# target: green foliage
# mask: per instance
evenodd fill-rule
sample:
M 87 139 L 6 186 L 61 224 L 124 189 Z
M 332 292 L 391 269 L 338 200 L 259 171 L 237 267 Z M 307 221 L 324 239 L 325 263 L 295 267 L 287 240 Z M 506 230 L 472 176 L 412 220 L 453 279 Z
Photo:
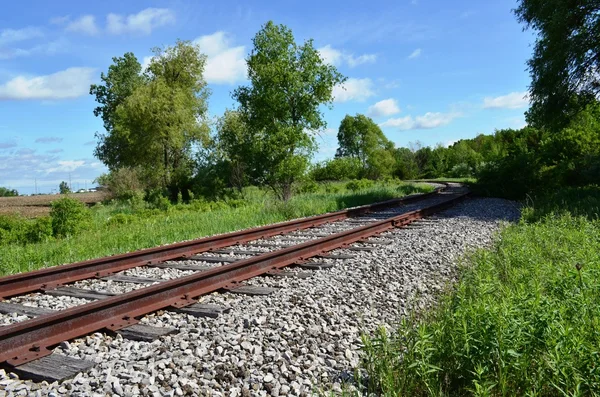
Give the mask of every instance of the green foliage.
M 532 79 L 531 90 L 532 107 L 528 114 L 528 122 L 537 127 L 546 128 L 557 131 L 566 126 L 573 115 L 597 98 L 600 93 L 600 79 L 596 71 L 600 66 L 600 42 L 597 37 L 600 30 L 600 4 L 595 0 L 568 1 L 558 0 L 520 0 L 515 13 L 519 21 L 538 33 L 532 57 L 528 62 L 530 74 Z
M 390 174 L 393 167 L 394 161 L 392 153 L 394 146 L 392 142 L 387 139 L 380 128 L 372 119 L 361 114 L 354 116 L 346 115 L 340 125 L 337 137 L 339 146 L 335 157 L 350 157 L 358 159 L 362 167 L 362 175 L 374 179 Z
M 113 57 L 113 63 L 109 68 L 107 74 L 101 73 L 102 84 L 93 84 L 90 88 L 90 94 L 95 96 L 95 100 L 99 105 L 94 110 L 94 115 L 102 118 L 106 134 L 95 133 L 98 141 L 94 155 L 110 168 L 118 168 L 129 164 L 129 158 L 135 155 L 135 148 L 125 136 L 114 131 L 117 118 L 117 109 L 133 92 L 137 87 L 146 81 L 146 77 L 141 74 L 141 66 L 134 54 L 129 52 L 122 57 Z
M 59 185 L 59 193 L 62 194 L 66 194 L 71 193 L 71 190 L 67 182 L 66 181 L 62 181 Z
M 221 168 L 226 177 L 231 185 L 240 193 L 242 192 L 244 187 L 248 185 L 250 176 L 248 174 L 248 164 L 253 162 L 252 157 L 255 153 L 253 151 L 253 144 L 249 139 L 253 136 L 249 132 L 246 123 L 239 112 L 226 110 L 224 116 L 220 118 L 217 124 L 217 133 L 215 141 L 216 151 L 217 158 L 221 160 Z
M 336 157 L 336 158 L 325 161 L 314 165 L 310 172 L 310 177 L 316 181 L 339 181 L 349 179 L 356 179 L 360 177 L 362 173 L 362 166 L 358 158 L 348 157 Z
M 17 190 L 15 189 L 9 189 L 4 187 L 0 187 L 0 197 L 10 197 L 17 196 L 19 195 Z
M 403 320 L 397 331 L 390 336 L 383 329 L 372 338 L 365 338 L 364 368 L 368 371 L 368 386 L 373 393 L 384 395 L 483 395 L 487 396 L 516 395 L 554 396 L 559 395 L 598 395 L 600 391 L 600 374 L 597 370 L 600 336 L 598 332 L 600 296 L 600 223 L 568 215 L 550 216 L 535 224 L 522 223 L 505 229 L 494 250 L 477 252 L 463 270 L 463 274 L 457 287 L 442 299 L 440 306 L 430 312 Z
M 141 179 L 141 171 L 137 168 L 124 167 L 124 168 L 115 169 L 106 174 L 103 174 L 95 180 L 107 189 L 113 197 L 119 200 L 134 200 L 139 199 L 140 194 L 142 197 L 145 187 Z
M 207 100 L 209 92 L 202 76 L 206 59 L 197 46 L 188 42 L 178 41 L 173 47 L 153 48 L 154 54 L 147 71 L 143 76 L 139 75 L 140 65 L 132 54 L 126 54 L 125 58 L 116 58 L 107 76 L 103 76 L 104 85 L 91 87 L 98 102 L 104 105 L 94 111 L 105 119 L 106 135 L 101 136 L 95 155 L 112 170 L 137 167 L 146 186 L 169 188 L 173 196 L 189 182 L 193 167 L 191 155 L 193 147 L 207 142 L 208 136 L 208 127 L 203 121 L 207 111 Z
M 347 183 L 345 187 L 349 190 L 353 192 L 356 192 L 369 189 L 374 185 L 373 181 L 366 179 L 361 179 L 359 180 L 353 180 Z
M 297 193 L 303 194 L 306 193 L 315 193 L 319 191 L 319 184 L 312 180 L 304 180 L 306 181 L 302 181 L 296 189 Z
M 243 142 L 248 144 L 245 163 L 249 168 L 253 179 L 257 184 L 270 186 L 281 199 L 288 200 L 292 193 L 292 184 L 305 173 L 309 159 L 315 150 L 316 144 L 313 135 L 307 131 L 318 131 L 326 126 L 319 106 L 332 104 L 332 91 L 334 86 L 343 82 L 344 78 L 333 66 L 324 62 L 310 39 L 302 45 L 296 44 L 291 30 L 283 25 L 276 25 L 270 21 L 262 27 L 253 40 L 253 48 L 247 59 L 250 85 L 237 88 L 232 97 L 240 103 L 239 111 L 245 125 Z
M 76 235 L 88 225 L 90 220 L 90 215 L 89 211 L 82 202 L 68 197 L 67 197 L 52 201 L 52 207 L 50 213 L 53 236 L 58 237 L 63 237 Z
M 42 242 L 46 241 L 52 238 L 52 232 L 51 219 L 48 217 L 42 217 L 35 219 L 27 219 L 19 216 L 7 215 L 0 215 L 0 245 L 19 244 L 26 244 Z

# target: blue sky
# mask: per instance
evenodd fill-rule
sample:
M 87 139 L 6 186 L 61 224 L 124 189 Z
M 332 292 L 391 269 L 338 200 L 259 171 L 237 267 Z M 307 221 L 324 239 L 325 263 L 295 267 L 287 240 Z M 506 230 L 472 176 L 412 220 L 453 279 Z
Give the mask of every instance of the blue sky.
M 425 145 L 448 144 L 458 139 L 493 133 L 494 129 L 522 127 L 525 123 L 523 113 L 529 107 L 526 91 L 530 81 L 525 64 L 531 53 L 532 33 L 523 31 L 511 12 L 516 1 L 434 0 L 355 1 L 215 2 L 183 1 L 105 1 L 101 2 L 57 1 L 48 7 L 40 7 L 39 1 L 4 2 L 0 16 L 0 185 L 18 189 L 21 193 L 44 192 L 56 190 L 60 181 L 71 179 L 73 188 L 91 187 L 92 180 L 106 169 L 93 155 L 95 145 L 94 132 L 103 130 L 101 120 L 92 114 L 95 103 L 89 93 L 89 85 L 99 81 L 100 73 L 107 70 L 112 57 L 133 51 L 141 62 L 147 61 L 153 47 L 173 44 L 177 39 L 195 40 L 209 57 L 205 74 L 212 92 L 209 102 L 210 116 L 218 116 L 235 105 L 230 95 L 233 89 L 246 81 L 244 59 L 250 50 L 252 37 L 267 20 L 291 27 L 298 42 L 311 38 L 325 59 L 336 66 L 348 79 L 344 87 L 336 87 L 333 109 L 324 111 L 328 128 L 321 132 L 315 162 L 333 156 L 336 148 L 336 130 L 345 114 L 363 113 L 372 117 L 391 140 L 401 147 L 418 140 Z

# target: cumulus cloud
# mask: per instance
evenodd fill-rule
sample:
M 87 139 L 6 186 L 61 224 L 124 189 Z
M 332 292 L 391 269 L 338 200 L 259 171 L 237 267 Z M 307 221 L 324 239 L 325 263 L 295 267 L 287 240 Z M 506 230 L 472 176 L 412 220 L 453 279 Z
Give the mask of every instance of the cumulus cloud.
M 528 107 L 530 99 L 527 91 L 522 92 L 513 92 L 509 94 L 501 96 L 495 97 L 488 97 L 484 98 L 484 102 L 483 107 L 487 109 L 515 109 Z
M 428 112 L 425 114 L 417 117 L 407 116 L 399 118 L 392 118 L 378 125 L 382 127 L 389 127 L 404 131 L 405 130 L 431 129 L 447 125 L 461 114 L 456 113 L 450 113 Z
M 334 102 L 339 102 L 337 103 L 352 101 L 357 101 L 362 102 L 376 94 L 375 93 L 373 87 L 373 83 L 371 79 L 367 78 L 360 79 L 356 78 L 350 78 L 343 83 L 344 84 L 334 86 L 333 91 Z
M 17 42 L 28 40 L 34 38 L 43 37 L 43 33 L 41 29 L 36 27 L 29 27 L 21 29 L 4 29 L 0 31 L 0 45 L 5 45 Z
M 209 35 L 205 35 L 197 38 L 194 42 L 199 45 L 201 52 L 207 55 L 207 62 L 205 68 L 204 76 L 208 83 L 221 84 L 233 84 L 246 79 L 247 69 L 245 58 L 245 46 L 240 46 L 232 47 L 230 38 L 224 31 L 219 31 Z
M 365 54 L 355 57 L 353 54 L 340 51 L 340 50 L 335 49 L 329 45 L 324 46 L 318 49 L 321 56 L 325 62 L 334 65 L 340 65 L 345 62 L 351 67 L 354 67 L 363 64 L 368 63 L 372 63 L 376 62 L 377 56 L 374 54 Z
M 415 49 L 408 57 L 408 59 L 415 59 L 419 57 L 422 53 L 422 49 L 418 48 L 419 49 Z
M 378 102 L 368 108 L 367 113 L 368 116 L 373 117 L 391 116 L 400 112 L 400 109 L 398 105 L 396 99 L 390 98 Z
M 94 15 L 84 15 L 77 19 L 68 23 L 65 30 L 70 32 L 81 33 L 89 35 L 96 35 L 100 32 L 96 24 Z
M 35 141 L 35 143 L 57 143 L 62 142 L 63 138 L 57 137 L 40 137 L 42 138 L 37 138 Z
M 41 99 L 48 100 L 69 99 L 88 94 L 90 85 L 93 80 L 94 69 L 85 67 L 75 67 L 47 75 L 30 77 L 26 76 L 18 76 L 1 85 L 0 83 L 0 100 L 20 100 Z
M 176 19 L 173 11 L 163 8 L 146 8 L 138 13 L 125 16 L 117 14 L 111 13 L 107 15 L 107 23 L 106 28 L 109 33 L 117 35 L 119 34 L 132 33 L 148 35 L 156 28 L 174 23 Z

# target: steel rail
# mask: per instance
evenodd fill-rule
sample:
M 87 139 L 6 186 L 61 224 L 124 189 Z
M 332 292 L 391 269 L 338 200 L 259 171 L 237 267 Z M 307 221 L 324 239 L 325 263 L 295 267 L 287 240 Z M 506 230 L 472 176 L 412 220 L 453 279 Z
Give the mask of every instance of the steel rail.
M 422 200 L 440 192 L 443 188 L 429 193 L 400 198 L 339 211 L 285 222 L 192 240 L 138 251 L 47 268 L 29 272 L 7 276 L 0 278 L 0 301 L 9 297 L 41 290 L 53 289 L 65 284 L 93 277 L 104 277 L 120 271 L 143 265 L 153 264 L 250 241 L 293 231 L 305 229 L 327 223 L 341 220 L 383 208 L 405 203 Z
M 196 302 L 195 297 L 224 288 L 233 288 L 242 281 L 296 263 L 300 263 L 308 258 L 342 247 L 392 228 L 406 225 L 413 221 L 450 207 L 468 194 L 463 193 L 437 204 L 353 229 L 236 262 L 136 290 L 123 294 L 52 313 L 0 328 L 0 362 L 15 366 L 40 358 L 51 353 L 51 348 L 63 341 L 79 337 L 103 329 L 116 330 L 137 323 L 137 317 L 168 307 L 184 307 Z

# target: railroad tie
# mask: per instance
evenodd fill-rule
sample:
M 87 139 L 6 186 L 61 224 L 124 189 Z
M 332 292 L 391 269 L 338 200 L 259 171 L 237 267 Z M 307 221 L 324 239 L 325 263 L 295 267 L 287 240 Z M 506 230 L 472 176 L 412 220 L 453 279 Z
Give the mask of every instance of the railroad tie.
M 0 313 L 9 315 L 15 313 L 31 317 L 35 317 L 54 312 L 55 311 L 50 309 L 39 307 L 32 307 L 19 304 L 12 303 L 0 302 Z
M 91 299 L 95 300 L 108 298 L 109 297 L 117 295 L 106 291 L 101 291 L 89 290 L 80 288 L 72 287 L 61 287 L 59 288 L 45 291 L 46 294 L 54 296 L 67 296 L 86 299 Z
M 162 336 L 172 334 L 177 332 L 177 329 L 169 327 L 159 327 L 142 324 L 136 324 L 117 330 L 116 333 L 120 334 L 124 338 L 137 341 L 151 342 L 161 337 Z
M 177 312 L 191 315 L 197 317 L 203 317 L 216 318 L 223 314 L 229 313 L 231 310 L 231 308 L 212 304 L 196 303 L 189 306 L 184 307 L 180 308 L 170 307 L 169 310 Z
M 96 365 L 93 361 L 77 359 L 57 354 L 53 354 L 29 362 L 22 365 L 11 368 L 11 372 L 15 372 L 23 379 L 30 379 L 37 382 L 46 381 L 50 383 L 70 378 L 81 372 L 83 372 Z

